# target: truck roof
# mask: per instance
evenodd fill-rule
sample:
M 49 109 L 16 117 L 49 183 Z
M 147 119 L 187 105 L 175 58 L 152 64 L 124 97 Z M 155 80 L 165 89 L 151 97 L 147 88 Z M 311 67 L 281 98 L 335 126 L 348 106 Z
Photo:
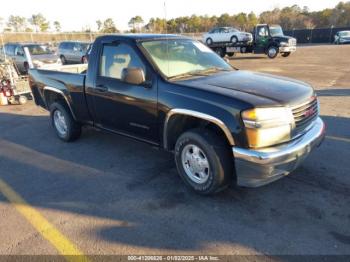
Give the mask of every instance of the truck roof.
M 125 40 L 132 40 L 136 41 L 147 40 L 166 39 L 189 39 L 188 37 L 179 35 L 171 34 L 114 34 L 110 35 L 106 35 L 98 37 L 96 40 L 103 41 Z

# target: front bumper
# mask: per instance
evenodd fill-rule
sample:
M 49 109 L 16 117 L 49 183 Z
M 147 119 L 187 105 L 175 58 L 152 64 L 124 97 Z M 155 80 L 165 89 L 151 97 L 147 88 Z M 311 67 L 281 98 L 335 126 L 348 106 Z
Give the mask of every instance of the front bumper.
M 256 187 L 264 185 L 274 181 L 287 175 L 298 167 L 303 160 L 308 156 L 312 149 L 320 145 L 325 135 L 325 126 L 322 120 L 318 117 L 313 124 L 313 126 L 302 136 L 288 143 L 278 146 L 255 150 L 247 149 L 236 147 L 232 148 L 235 161 L 235 167 L 236 171 L 237 183 L 239 186 Z
M 296 46 L 282 46 L 280 47 L 279 48 L 279 52 L 283 53 L 288 52 L 290 52 L 291 53 L 296 51 Z

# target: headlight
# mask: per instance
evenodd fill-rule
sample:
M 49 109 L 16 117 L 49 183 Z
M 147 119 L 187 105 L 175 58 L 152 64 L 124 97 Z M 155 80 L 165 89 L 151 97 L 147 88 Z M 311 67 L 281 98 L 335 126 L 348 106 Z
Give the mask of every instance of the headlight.
M 248 141 L 250 147 L 255 148 L 265 147 L 284 142 L 290 140 L 292 128 L 294 127 L 294 118 L 292 112 L 289 108 L 281 107 L 275 108 L 258 108 L 247 110 L 242 112 L 242 118 L 246 129 L 246 133 Z
M 285 47 L 285 46 L 289 46 L 289 43 L 287 42 L 280 42 L 280 46 Z

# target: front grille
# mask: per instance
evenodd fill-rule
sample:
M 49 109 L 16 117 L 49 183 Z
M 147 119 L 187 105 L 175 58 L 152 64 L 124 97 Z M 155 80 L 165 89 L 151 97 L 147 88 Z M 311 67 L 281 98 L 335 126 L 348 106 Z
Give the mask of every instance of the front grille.
M 317 118 L 318 114 L 318 104 L 317 99 L 316 97 L 312 97 L 308 102 L 292 107 L 292 111 L 295 123 L 295 129 L 293 130 L 294 136 L 299 134 L 303 132 L 311 123 L 311 122 Z
M 289 45 L 292 46 L 296 46 L 296 39 L 289 39 Z

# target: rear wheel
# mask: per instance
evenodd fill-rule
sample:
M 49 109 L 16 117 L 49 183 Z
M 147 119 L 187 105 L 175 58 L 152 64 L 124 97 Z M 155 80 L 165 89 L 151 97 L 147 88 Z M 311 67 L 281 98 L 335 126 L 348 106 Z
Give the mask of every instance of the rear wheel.
M 204 129 L 194 129 L 181 135 L 175 146 L 175 160 L 178 172 L 184 183 L 196 192 L 202 194 L 212 194 L 221 191 L 227 187 L 233 174 L 233 162 L 228 145 L 221 138 L 211 131 Z
M 226 53 L 224 48 L 216 48 L 214 51 L 221 57 L 223 57 L 221 58 L 225 57 Z
M 75 140 L 80 137 L 81 133 L 81 125 L 74 120 L 67 106 L 62 103 L 58 102 L 55 102 L 51 104 L 50 109 L 50 114 L 52 125 L 54 128 L 58 137 L 62 140 L 66 142 L 74 141 Z
M 267 51 L 267 56 L 271 59 L 275 58 L 278 54 L 278 48 L 275 46 L 270 46 Z
M 82 62 L 83 64 L 87 64 L 88 62 L 88 60 L 86 56 L 83 56 L 82 58 Z
M 282 56 L 283 57 L 287 57 L 292 53 L 290 52 L 285 52 L 281 54 Z
M 65 56 L 61 55 L 63 56 L 60 56 L 61 61 L 62 65 L 63 65 L 67 64 L 67 60 L 66 60 Z
M 209 45 L 210 45 L 214 42 L 213 41 L 211 38 L 207 38 L 206 40 L 206 44 Z

